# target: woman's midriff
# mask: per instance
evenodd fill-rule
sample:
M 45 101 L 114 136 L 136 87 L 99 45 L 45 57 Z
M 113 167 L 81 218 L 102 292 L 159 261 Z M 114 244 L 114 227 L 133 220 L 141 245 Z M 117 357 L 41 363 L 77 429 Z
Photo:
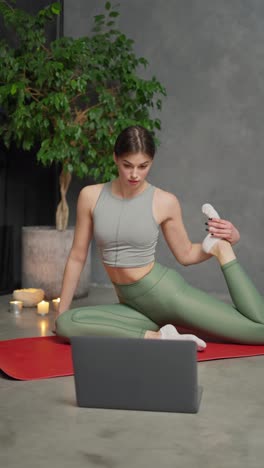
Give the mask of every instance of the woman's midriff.
M 154 261 L 146 266 L 133 268 L 122 268 L 110 267 L 105 264 L 103 264 L 108 275 L 114 286 L 118 298 L 120 303 L 122 303 L 122 299 L 119 295 L 117 290 L 116 285 L 121 284 L 130 284 L 137 281 L 141 279 L 150 272 L 154 265 Z
M 151 263 L 147 265 L 142 267 L 128 268 L 123 268 L 111 267 L 105 264 L 104 263 L 104 267 L 111 281 L 116 284 L 129 284 L 137 281 L 141 279 L 147 274 L 150 272 L 154 265 L 154 262 L 151 262 Z

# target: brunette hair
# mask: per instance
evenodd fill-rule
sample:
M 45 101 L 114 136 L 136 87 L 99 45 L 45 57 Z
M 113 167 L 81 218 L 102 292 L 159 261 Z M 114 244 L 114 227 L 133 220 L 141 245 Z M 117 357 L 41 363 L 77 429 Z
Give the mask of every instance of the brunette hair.
M 120 157 L 128 154 L 141 152 L 149 156 L 153 159 L 156 150 L 153 135 L 150 131 L 143 127 L 138 125 L 125 128 L 119 135 L 115 143 L 114 150 L 116 157 Z

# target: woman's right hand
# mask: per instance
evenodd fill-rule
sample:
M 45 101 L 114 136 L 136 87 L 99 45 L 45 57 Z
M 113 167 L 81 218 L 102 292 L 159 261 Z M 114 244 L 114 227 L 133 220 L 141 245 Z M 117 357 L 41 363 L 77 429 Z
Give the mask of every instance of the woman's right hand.
M 232 245 L 235 245 L 240 239 L 240 234 L 238 230 L 230 221 L 223 219 L 214 218 L 212 219 L 208 219 L 207 223 L 208 227 L 208 231 L 215 237 L 226 240 Z

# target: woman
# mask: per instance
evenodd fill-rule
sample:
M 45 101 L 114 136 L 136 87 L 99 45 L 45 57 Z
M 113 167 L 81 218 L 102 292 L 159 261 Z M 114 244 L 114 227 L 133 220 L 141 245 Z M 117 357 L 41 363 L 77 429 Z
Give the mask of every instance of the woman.
M 180 204 L 174 195 L 151 185 L 146 180 L 153 161 L 155 146 L 151 133 L 138 125 L 124 129 L 117 139 L 114 149 L 114 160 L 118 170 L 118 177 L 111 182 L 89 186 L 82 189 L 79 196 L 77 207 L 77 218 L 74 239 L 65 270 L 61 294 L 60 308 L 56 323 L 56 334 L 69 338 L 74 335 L 95 335 L 119 337 L 140 337 L 148 339 L 192 339 L 197 342 L 198 349 L 202 349 L 207 345 L 194 335 L 179 335 L 174 325 L 186 328 L 230 342 L 264 344 L 264 301 L 237 261 L 232 247 L 239 239 L 239 233 L 232 223 L 221 219 L 211 205 L 203 205 L 203 211 L 209 217 L 207 222 L 209 233 L 202 244 L 192 243 L 188 237 L 183 223 Z M 218 261 L 225 277 L 235 307 L 220 301 L 186 283 L 179 273 L 155 262 L 155 251 L 160 227 L 170 249 L 179 263 L 183 265 L 190 265 L 202 262 L 214 256 Z M 115 288 L 120 304 L 84 307 L 78 309 L 68 310 L 81 272 L 86 259 L 89 246 L 94 234 L 104 266 Z

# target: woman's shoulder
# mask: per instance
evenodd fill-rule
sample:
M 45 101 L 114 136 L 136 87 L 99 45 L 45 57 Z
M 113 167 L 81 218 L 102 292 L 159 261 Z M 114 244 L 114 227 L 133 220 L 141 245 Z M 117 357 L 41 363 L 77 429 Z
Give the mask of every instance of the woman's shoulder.
M 94 195 L 100 194 L 100 193 L 102 189 L 105 184 L 104 183 L 100 183 L 98 184 L 88 185 L 82 188 L 80 192 L 80 196 L 81 195 L 85 197 L 89 196 L 90 197 Z
M 153 208 L 155 217 L 159 225 L 160 224 L 176 215 L 180 212 L 180 205 L 177 197 L 172 193 L 157 187 L 154 194 L 154 204 Z
M 79 194 L 79 202 L 83 201 L 83 202 L 88 209 L 92 212 L 96 204 L 102 190 L 105 184 L 104 183 L 100 183 L 98 184 L 88 185 L 82 188 Z
M 155 193 L 155 197 L 157 201 L 164 205 L 169 207 L 171 206 L 175 206 L 175 204 L 179 204 L 179 201 L 176 195 L 172 193 L 158 187 L 154 187 L 156 188 Z

